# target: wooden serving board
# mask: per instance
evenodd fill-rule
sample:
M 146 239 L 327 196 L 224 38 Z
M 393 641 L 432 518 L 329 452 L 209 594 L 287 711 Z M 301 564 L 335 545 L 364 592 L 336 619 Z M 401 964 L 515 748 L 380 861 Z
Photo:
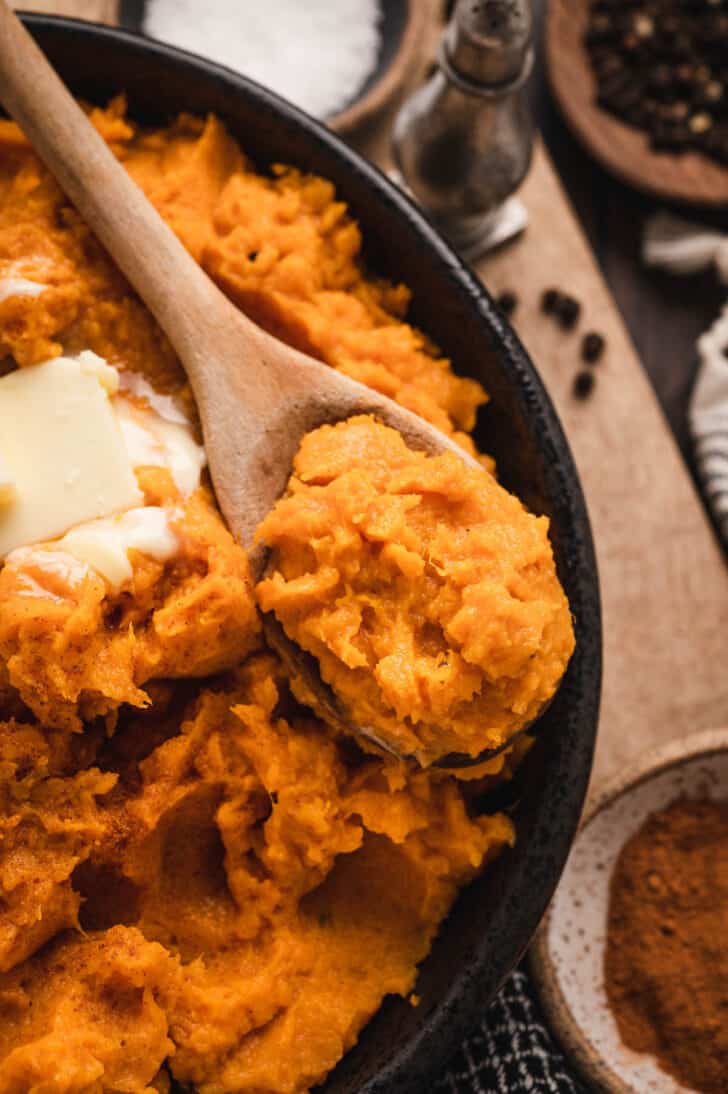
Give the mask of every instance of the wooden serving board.
M 546 152 L 539 146 L 522 194 L 531 220 L 525 235 L 477 264 L 477 271 L 492 293 L 515 289 L 520 300 L 513 322 L 551 394 L 572 447 L 588 503 L 600 569 L 604 628 L 604 683 L 600 729 L 592 788 L 616 773 L 640 750 L 728 722 L 728 568 L 652 389 Z M 607 351 L 596 369 L 597 384 L 590 400 L 575 400 L 570 389 L 579 364 L 580 332 L 596 329 L 607 338 Z M 553 286 L 568 290 L 583 303 L 579 331 L 567 335 L 539 310 L 541 290 Z M 395 105 L 355 141 L 359 149 L 386 167 Z M 101 0 L 60 0 L 56 3 L 23 3 L 22 7 L 106 19 L 114 5 Z M 409 83 L 419 79 L 433 52 L 426 47 Z M 433 40 L 437 34 L 437 0 L 417 0 L 430 5 Z
M 10 7 L 24 11 L 31 11 L 51 15 L 65 15 L 114 26 L 118 24 L 119 0 L 26 0 L 10 0 Z

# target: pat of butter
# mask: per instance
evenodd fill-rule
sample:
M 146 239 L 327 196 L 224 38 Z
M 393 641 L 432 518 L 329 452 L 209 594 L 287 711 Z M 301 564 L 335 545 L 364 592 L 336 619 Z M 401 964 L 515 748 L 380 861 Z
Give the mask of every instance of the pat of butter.
M 77 358 L 60 358 L 14 372 L 0 379 L 0 458 L 14 487 L 13 496 L 0 507 L 0 559 L 15 548 L 55 538 L 77 524 L 138 506 L 143 500 L 110 397 L 118 390 L 118 373 L 95 354 L 86 351 Z
M 127 552 L 132 548 L 159 561 L 167 561 L 177 553 L 180 544 L 170 526 L 167 511 L 160 507 L 138 507 L 120 515 L 87 523 L 73 529 L 52 546 L 56 552 L 64 552 L 90 567 L 103 577 L 113 589 L 118 590 L 131 579 L 133 571 Z

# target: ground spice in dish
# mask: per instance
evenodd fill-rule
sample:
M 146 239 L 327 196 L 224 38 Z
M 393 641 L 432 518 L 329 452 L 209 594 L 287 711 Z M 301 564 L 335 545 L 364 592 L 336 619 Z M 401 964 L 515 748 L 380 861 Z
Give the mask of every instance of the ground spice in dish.
M 605 968 L 606 992 L 624 1043 L 633 1050 L 653 1054 L 663 1069 L 685 1085 L 704 1094 L 724 1094 L 728 1086 L 728 802 L 680 800 L 652 815 L 622 849 L 611 881 Z

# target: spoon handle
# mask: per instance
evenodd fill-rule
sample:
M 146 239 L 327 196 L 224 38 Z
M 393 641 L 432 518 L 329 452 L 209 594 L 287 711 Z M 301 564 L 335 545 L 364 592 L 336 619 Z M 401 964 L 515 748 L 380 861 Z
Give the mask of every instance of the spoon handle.
M 200 333 L 213 324 L 218 324 L 233 307 L 205 274 L 149 202 L 83 112 L 5 0 L 0 0 L 0 101 L 24 131 L 32 145 L 84 219 L 156 317 L 189 370 L 189 354 L 183 352 L 184 345 L 200 340 Z

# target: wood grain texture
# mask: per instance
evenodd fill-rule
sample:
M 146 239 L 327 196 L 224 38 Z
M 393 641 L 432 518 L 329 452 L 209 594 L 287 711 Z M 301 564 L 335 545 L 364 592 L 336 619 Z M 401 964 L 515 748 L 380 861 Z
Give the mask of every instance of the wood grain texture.
M 114 26 L 118 24 L 119 5 L 118 0 L 24 0 L 11 0 L 10 6 L 17 10 L 30 11 L 52 15 L 65 15 Z
M 611 171 L 632 185 L 671 201 L 722 207 L 728 205 L 728 168 L 698 153 L 688 152 L 681 155 L 653 152 L 644 133 L 623 123 L 595 104 L 596 84 L 583 43 L 583 35 L 587 24 L 588 0 L 550 0 L 546 15 L 545 49 L 549 78 L 553 92 L 568 123 L 590 152 Z

